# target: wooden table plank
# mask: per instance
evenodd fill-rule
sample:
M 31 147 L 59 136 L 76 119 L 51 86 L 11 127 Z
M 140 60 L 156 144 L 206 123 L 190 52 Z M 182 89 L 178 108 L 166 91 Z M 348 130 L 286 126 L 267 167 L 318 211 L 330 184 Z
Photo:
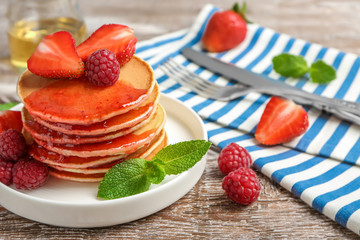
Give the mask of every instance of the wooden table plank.
M 217 151 L 210 151 L 208 161 L 204 174 L 198 183 L 186 196 L 167 208 L 151 216 L 129 223 L 106 228 L 84 229 L 60 228 L 34 222 L 18 216 L 0 206 L 0 239 L 110 239 L 114 238 L 169 239 L 279 239 L 285 238 L 294 239 L 306 238 L 311 239 L 325 238 L 332 239 L 355 239 L 357 235 L 319 213 L 258 172 L 262 188 L 259 200 L 254 204 L 247 207 L 240 206 L 230 201 L 221 189 L 222 175 L 217 168 Z M 253 0 L 248 2 L 249 19 L 259 24 L 289 35 L 345 51 L 360 54 L 360 13 L 360 1 L 326 0 Z M 209 1 L 203 0 L 170 1 L 156 0 L 151 1 L 141 0 L 126 1 L 108 0 L 104 3 L 93 0 L 80 0 L 79 3 L 91 32 L 104 23 L 117 22 L 133 27 L 139 40 L 143 40 L 166 33 L 189 27 L 202 7 Z M 15 84 L 18 75 L 10 65 L 7 45 L 5 12 L 7 0 L 0 0 L 0 66 L 1 82 L 6 81 Z M 226 0 L 210 1 L 222 8 L 229 8 L 234 1 Z

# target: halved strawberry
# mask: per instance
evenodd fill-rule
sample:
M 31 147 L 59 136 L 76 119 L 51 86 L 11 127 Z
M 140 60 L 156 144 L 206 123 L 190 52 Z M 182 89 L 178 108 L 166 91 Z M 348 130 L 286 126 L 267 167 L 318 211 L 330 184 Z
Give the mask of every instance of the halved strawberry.
M 72 36 L 69 32 L 64 31 L 60 31 L 53 34 L 45 36 L 40 43 L 33 54 L 27 61 L 28 69 L 33 73 L 40 76 L 50 78 L 78 78 L 84 74 L 84 64 L 78 54 L 77 54 L 75 42 Z
M 266 106 L 256 130 L 255 137 L 260 143 L 267 145 L 274 145 L 287 142 L 298 136 L 302 135 L 307 129 L 309 124 L 307 112 L 300 106 L 296 104 L 290 100 L 278 97 L 272 97 Z
M 122 66 L 131 60 L 132 57 L 135 53 L 135 47 L 137 40 L 138 39 L 134 38 L 130 40 L 128 44 L 122 52 L 116 54 L 116 57 L 120 65 L 121 66 Z
M 7 111 L 0 111 L 0 133 L 4 131 L 9 129 L 13 129 L 17 130 L 21 132 L 22 130 L 23 124 L 21 116 L 21 112 L 19 111 L 5 110 Z
M 102 49 L 107 49 L 113 52 L 116 56 L 121 66 L 128 62 L 131 58 L 135 52 L 135 46 L 137 39 L 133 33 L 133 29 L 130 28 L 124 25 L 114 24 L 107 24 L 109 25 L 104 25 L 99 28 L 86 40 L 77 47 L 78 52 L 83 61 L 86 61 L 91 54 L 97 50 Z

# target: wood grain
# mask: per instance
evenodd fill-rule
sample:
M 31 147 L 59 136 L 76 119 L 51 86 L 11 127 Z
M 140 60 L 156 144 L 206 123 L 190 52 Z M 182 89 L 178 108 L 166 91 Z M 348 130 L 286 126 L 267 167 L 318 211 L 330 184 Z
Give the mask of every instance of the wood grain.
M 208 162 L 203 176 L 193 189 L 180 200 L 163 210 L 146 218 L 129 223 L 106 228 L 84 229 L 60 228 L 34 222 L 15 215 L 0 206 L 0 239 L 108 239 L 121 238 L 152 239 L 289 239 L 356 239 L 357 235 L 316 211 L 258 172 L 262 187 L 259 199 L 255 204 L 247 207 L 240 206 L 230 201 L 221 189 L 222 175 L 217 168 L 217 149 L 213 147 L 208 156 Z M 289 35 L 345 51 L 360 54 L 360 15 L 360 1 L 324 0 L 248 0 L 249 19 L 259 24 Z M 126 24 L 134 28 L 139 40 L 143 40 L 190 26 L 202 7 L 209 2 L 222 8 L 228 8 L 233 4 L 233 0 L 219 0 L 215 1 L 197 0 L 171 1 L 155 0 L 151 1 L 141 0 L 126 1 L 108 0 L 104 3 L 93 0 L 79 0 L 80 6 L 90 31 L 105 23 L 113 22 Z M 5 16 L 7 0 L 0 0 L 0 85 L 5 82 L 15 84 L 19 74 L 11 67 L 9 60 L 6 33 L 7 22 Z

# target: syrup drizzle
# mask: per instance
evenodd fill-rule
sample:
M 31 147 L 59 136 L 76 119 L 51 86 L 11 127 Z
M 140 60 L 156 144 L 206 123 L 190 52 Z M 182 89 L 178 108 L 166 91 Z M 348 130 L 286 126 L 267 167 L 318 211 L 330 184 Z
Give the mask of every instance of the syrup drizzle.
M 104 120 L 119 114 L 124 113 L 141 104 L 148 96 L 148 89 L 137 89 L 131 86 L 118 81 L 110 87 L 104 87 L 99 92 L 99 87 L 92 85 L 83 79 L 59 80 L 45 87 L 36 90 L 24 99 L 25 106 L 32 115 L 38 116 L 45 120 L 56 122 L 72 123 L 77 122 L 87 124 L 91 124 L 100 120 Z

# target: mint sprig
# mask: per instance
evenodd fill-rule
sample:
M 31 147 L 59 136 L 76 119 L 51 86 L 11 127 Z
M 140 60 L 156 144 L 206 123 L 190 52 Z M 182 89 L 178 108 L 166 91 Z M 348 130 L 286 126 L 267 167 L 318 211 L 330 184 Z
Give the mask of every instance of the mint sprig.
M 298 56 L 286 53 L 283 53 L 274 57 L 272 60 L 273 64 L 273 68 L 276 72 L 285 77 L 301 78 L 305 76 L 305 74 L 309 73 L 310 79 L 313 83 L 325 84 L 330 82 L 336 78 L 336 72 L 334 68 L 323 61 L 319 60 L 311 64 L 309 69 L 307 62 L 302 56 Z
M 0 104 L 0 111 L 3 111 L 8 110 L 17 105 L 19 103 L 14 102 L 10 102 L 8 103 Z
M 273 61 L 273 67 L 276 72 L 283 76 L 288 77 L 299 78 L 304 76 L 308 71 L 307 63 L 305 59 L 301 56 L 297 56 L 286 53 L 283 53 L 273 58 L 272 63 Z
M 166 175 L 178 174 L 187 170 L 194 166 L 206 154 L 212 144 L 204 140 L 193 140 L 178 143 L 168 146 L 159 151 L 150 161 L 140 158 L 127 160 L 112 167 L 106 174 L 99 186 L 97 196 L 103 199 L 115 199 L 133 195 L 147 191 L 152 183 L 157 184 L 161 183 L 164 179 Z
M 318 60 L 318 61 L 312 64 L 309 70 L 309 74 L 312 81 L 316 83 L 322 84 L 326 84 L 330 82 L 336 78 L 336 73 L 335 69 L 331 66 L 327 65 L 326 63 L 321 60 Z

